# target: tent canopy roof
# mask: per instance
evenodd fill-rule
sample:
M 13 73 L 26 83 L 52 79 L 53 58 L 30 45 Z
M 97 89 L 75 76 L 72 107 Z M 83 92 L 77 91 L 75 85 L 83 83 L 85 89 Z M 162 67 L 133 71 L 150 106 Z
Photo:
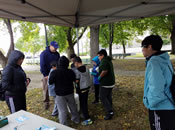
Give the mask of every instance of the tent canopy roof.
M 175 0 L 142 0 L 144 1 L 138 0 L 0 0 L 0 17 L 5 18 L 35 22 L 39 22 L 47 24 L 51 24 L 72 27 L 97 25 L 99 24 L 110 23 L 118 21 L 128 20 L 146 17 L 162 15 L 173 14 L 175 13 Z

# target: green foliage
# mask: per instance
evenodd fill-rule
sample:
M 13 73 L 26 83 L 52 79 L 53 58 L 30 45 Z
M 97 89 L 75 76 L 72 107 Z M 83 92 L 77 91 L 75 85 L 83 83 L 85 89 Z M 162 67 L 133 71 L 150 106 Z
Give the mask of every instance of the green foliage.
M 47 29 L 48 35 L 48 39 L 49 43 L 52 41 L 54 41 L 58 42 L 60 48 L 59 49 L 60 52 L 63 52 L 68 46 L 66 31 L 68 27 L 64 27 L 52 25 L 49 25 Z
M 119 22 L 114 24 L 114 39 L 113 43 L 118 44 L 125 44 L 125 45 L 130 43 L 132 41 L 136 34 L 136 33 L 135 29 L 136 30 L 133 25 L 132 21 L 122 21 L 124 22 Z M 105 25 L 101 25 L 100 32 L 100 37 L 99 39 L 102 46 L 103 47 L 108 47 L 110 38 L 109 39 L 110 34 L 109 36 L 110 31 L 109 30 L 109 25 L 107 24 L 103 24 Z
M 131 41 L 135 38 L 138 42 L 137 36 L 142 35 L 146 32 L 144 31 L 148 31 L 152 34 L 156 34 L 161 36 L 164 42 L 164 44 L 169 44 L 170 42 L 170 38 L 172 31 L 172 22 L 175 17 L 174 15 L 165 15 L 167 16 L 162 16 L 152 17 L 140 19 L 128 21 L 124 21 L 113 24 L 115 25 L 114 30 L 114 42 L 112 42 L 116 44 L 120 44 L 124 43 L 125 45 L 127 44 L 131 44 Z M 100 32 L 100 42 L 102 45 L 102 47 L 108 47 L 109 41 L 109 29 L 108 24 L 103 24 L 105 25 L 101 25 Z
M 17 49 L 21 50 L 25 52 L 30 52 L 34 55 L 38 52 L 43 49 L 45 45 L 44 44 L 44 36 L 41 37 L 39 34 L 40 34 L 40 28 L 38 24 L 29 22 L 24 22 L 20 21 L 18 27 L 18 28 L 20 31 L 22 35 L 23 36 L 19 38 L 15 45 Z

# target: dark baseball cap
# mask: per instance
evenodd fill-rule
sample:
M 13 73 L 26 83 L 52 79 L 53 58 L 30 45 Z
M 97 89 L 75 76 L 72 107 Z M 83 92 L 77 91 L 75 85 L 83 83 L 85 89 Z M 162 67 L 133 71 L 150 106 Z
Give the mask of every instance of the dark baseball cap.
M 56 41 L 52 41 L 51 40 L 50 45 L 57 49 L 58 47 L 59 49 L 58 43 Z

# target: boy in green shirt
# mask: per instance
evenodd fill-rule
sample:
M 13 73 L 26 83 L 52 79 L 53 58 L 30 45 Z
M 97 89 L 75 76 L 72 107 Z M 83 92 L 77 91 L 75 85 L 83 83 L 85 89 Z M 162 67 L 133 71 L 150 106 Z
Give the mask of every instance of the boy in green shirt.
M 112 118 L 114 114 L 112 106 L 112 90 L 115 85 L 115 77 L 114 73 L 113 66 L 111 59 L 107 54 L 106 50 L 103 49 L 98 52 L 99 59 L 101 62 L 99 68 L 99 77 L 98 77 L 100 84 L 100 99 L 107 113 L 105 117 L 104 118 L 105 120 L 109 120 L 112 119 Z

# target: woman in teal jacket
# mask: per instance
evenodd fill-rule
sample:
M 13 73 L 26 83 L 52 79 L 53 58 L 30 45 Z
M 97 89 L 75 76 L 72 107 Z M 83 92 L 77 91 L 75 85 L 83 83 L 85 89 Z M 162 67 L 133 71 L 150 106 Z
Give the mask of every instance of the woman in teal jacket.
M 171 71 L 174 71 L 168 54 L 169 53 L 160 51 L 162 46 L 163 42 L 160 36 L 152 35 L 147 37 L 142 41 L 142 51 L 145 58 L 146 56 L 146 70 L 145 74 L 144 91 L 144 95 L 143 100 L 144 104 L 149 111 L 149 118 L 151 129 L 152 130 L 175 130 L 175 105 L 173 101 L 172 96 L 170 92 L 170 86 L 172 78 L 172 74 Z

